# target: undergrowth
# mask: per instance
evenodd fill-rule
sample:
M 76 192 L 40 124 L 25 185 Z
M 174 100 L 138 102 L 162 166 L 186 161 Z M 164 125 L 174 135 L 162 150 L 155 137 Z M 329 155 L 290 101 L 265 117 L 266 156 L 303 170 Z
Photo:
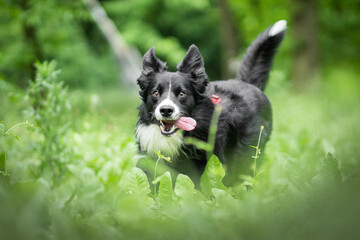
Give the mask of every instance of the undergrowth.
M 281 73 L 274 71 L 267 94 L 273 103 L 274 121 L 274 130 L 265 152 L 261 148 L 264 161 L 262 165 L 254 162 L 253 176 L 242 176 L 237 181 L 225 186 L 222 180 L 226 175 L 226 170 L 215 155 L 211 156 L 197 188 L 188 176 L 171 172 L 161 167 L 163 161 L 173 161 L 160 153 L 154 161 L 154 179 L 149 179 L 143 170 L 136 167 L 137 161 L 145 156 L 138 155 L 133 135 L 137 114 L 138 97 L 119 90 L 94 93 L 68 92 L 60 80 L 54 63 L 37 64 L 38 74 L 26 93 L 11 88 L 1 89 L 0 132 L 4 137 L 9 132 L 4 126 L 13 126 L 24 118 L 34 125 L 31 129 L 25 127 L 13 128 L 11 132 L 23 141 L 17 142 L 16 138 L 1 138 L 0 152 L 6 152 L 7 185 L 1 177 L 0 190 L 0 239 L 7 239 L 223 239 L 355 239 L 360 237 L 358 226 L 360 219 L 360 197 L 359 156 L 357 140 L 359 131 L 360 109 L 353 103 L 359 100 L 358 94 L 349 95 L 339 92 L 336 100 L 326 92 L 320 91 L 306 95 L 290 95 L 281 81 Z M 212 146 L 194 139 L 187 139 L 210 152 Z M 260 149 L 254 145 L 254 161 L 259 155 Z M 329 77 L 328 84 L 337 84 L 336 80 Z M 346 102 L 347 110 L 342 107 Z

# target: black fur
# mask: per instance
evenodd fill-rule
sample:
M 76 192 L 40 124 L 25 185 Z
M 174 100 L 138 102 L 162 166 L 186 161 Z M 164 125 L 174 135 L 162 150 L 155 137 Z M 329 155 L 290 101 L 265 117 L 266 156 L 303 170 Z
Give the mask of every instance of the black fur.
M 269 73 L 269 69 L 271 68 L 273 58 L 276 52 L 278 47 L 282 41 L 285 35 L 285 31 L 280 32 L 274 36 L 268 36 L 272 26 L 270 26 L 267 30 L 260 34 L 255 41 L 253 41 L 251 45 L 248 49 L 242 61 L 238 71 L 237 78 L 238 79 L 256 86 L 262 90 L 265 88 Z
M 198 49 L 195 45 L 191 46 L 182 62 L 177 67 L 178 71 L 174 73 L 166 72 L 166 65 L 156 57 L 154 47 L 144 55 L 142 75 L 138 78 L 138 83 L 141 89 L 140 94 L 143 101 L 139 109 L 139 116 L 138 125 L 160 124 L 153 114 L 156 106 L 165 98 L 164 94 L 169 90 L 169 80 L 173 84 L 171 90 L 172 101 L 180 108 L 182 116 L 190 116 L 198 122 L 194 131 L 184 132 L 184 137 L 193 137 L 207 142 L 211 118 L 214 110 L 214 105 L 210 99 L 213 94 L 220 96 L 222 100 L 222 111 L 219 118 L 214 151 L 221 161 L 229 165 L 229 169 L 234 169 L 242 165 L 245 159 L 251 160 L 255 150 L 249 146 L 256 146 L 261 126 L 265 126 L 259 148 L 264 148 L 265 144 L 269 139 L 272 128 L 272 114 L 270 102 L 263 92 L 269 73 L 273 57 L 285 34 L 285 29 L 274 36 L 269 36 L 270 27 L 261 34 L 248 49 L 243 59 L 236 79 L 225 81 L 209 82 L 204 66 L 204 62 Z M 200 175 L 206 163 L 206 153 L 191 146 L 184 145 L 179 156 L 175 156 L 175 168 L 184 173 L 193 173 L 193 168 L 198 169 Z M 181 90 L 187 91 L 188 95 L 184 98 L 177 97 Z M 161 94 L 157 97 L 152 96 L 154 89 Z

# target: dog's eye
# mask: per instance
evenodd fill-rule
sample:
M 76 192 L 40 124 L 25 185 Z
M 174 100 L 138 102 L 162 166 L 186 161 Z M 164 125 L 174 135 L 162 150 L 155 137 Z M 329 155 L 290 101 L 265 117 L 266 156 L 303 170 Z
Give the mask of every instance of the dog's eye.
M 154 91 L 152 95 L 155 97 L 158 97 L 159 96 L 159 92 L 158 91 Z
M 186 92 L 182 91 L 180 91 L 179 95 L 180 97 L 184 97 L 188 94 Z

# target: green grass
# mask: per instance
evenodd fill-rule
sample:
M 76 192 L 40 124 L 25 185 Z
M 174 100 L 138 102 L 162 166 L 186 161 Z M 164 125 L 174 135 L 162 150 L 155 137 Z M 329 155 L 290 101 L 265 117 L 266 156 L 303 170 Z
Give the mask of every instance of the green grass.
M 1 178 L 0 193 L 0 239 L 9 239 L 211 239 L 356 239 L 360 237 L 358 226 L 360 220 L 359 135 L 360 131 L 359 84 L 356 73 L 347 69 L 336 69 L 324 74 L 323 84 L 301 94 L 290 93 L 281 71 L 274 71 L 266 92 L 272 102 L 274 118 L 274 130 L 265 150 L 265 160 L 257 167 L 255 179 L 249 176 L 241 178 L 230 186 L 223 186 L 221 182 L 225 170 L 213 158 L 202 180 L 202 189 L 194 189 L 193 184 L 186 176 L 180 175 L 174 187 L 171 183 L 170 173 L 164 173 L 158 168 L 159 184 L 156 196 L 150 192 L 149 184 L 153 179 L 148 180 L 141 170 L 134 168 L 139 158 L 134 138 L 134 131 L 137 115 L 138 97 L 118 89 L 106 90 L 99 92 L 69 91 L 66 96 L 73 108 L 62 113 L 62 122 L 50 129 L 56 133 L 63 124 L 69 124 L 68 129 L 57 142 L 62 147 L 54 149 L 53 154 L 64 170 L 58 181 L 54 184 L 51 168 L 46 167 L 46 158 L 41 149 L 47 137 L 38 131 L 34 118 L 26 119 L 22 113 L 30 107 L 24 100 L 24 93 L 0 82 L 0 119 L 7 129 L 17 123 L 27 120 L 36 126 L 20 126 L 13 131 L 22 141 L 6 136 L 7 168 L 11 178 Z M 0 139 L 0 152 L 4 151 L 4 140 Z

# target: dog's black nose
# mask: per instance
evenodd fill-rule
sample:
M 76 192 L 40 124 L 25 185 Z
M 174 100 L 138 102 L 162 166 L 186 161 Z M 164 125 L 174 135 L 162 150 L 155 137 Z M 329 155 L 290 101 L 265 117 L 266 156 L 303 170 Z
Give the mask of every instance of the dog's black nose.
M 170 117 L 174 110 L 174 108 L 172 106 L 166 105 L 164 107 L 163 105 L 160 109 L 160 112 L 163 117 Z

